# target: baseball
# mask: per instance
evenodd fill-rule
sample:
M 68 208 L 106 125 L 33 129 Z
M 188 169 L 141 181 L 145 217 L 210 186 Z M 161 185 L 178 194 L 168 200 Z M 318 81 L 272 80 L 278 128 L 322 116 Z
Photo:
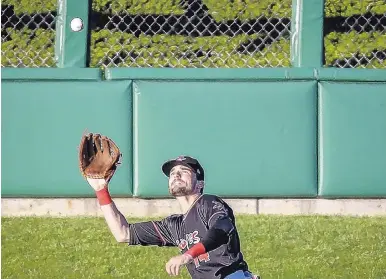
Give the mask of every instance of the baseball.
M 83 28 L 83 23 L 82 19 L 78 18 L 73 18 L 71 21 L 70 25 L 72 30 L 73 31 L 77 32 L 82 30 Z

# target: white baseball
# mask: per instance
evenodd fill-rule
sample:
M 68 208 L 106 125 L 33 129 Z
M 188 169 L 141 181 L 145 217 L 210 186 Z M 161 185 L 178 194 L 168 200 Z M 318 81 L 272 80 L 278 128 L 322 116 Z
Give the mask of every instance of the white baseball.
M 78 18 L 73 18 L 71 21 L 70 25 L 72 30 L 73 31 L 77 32 L 83 29 L 83 23 L 82 19 Z

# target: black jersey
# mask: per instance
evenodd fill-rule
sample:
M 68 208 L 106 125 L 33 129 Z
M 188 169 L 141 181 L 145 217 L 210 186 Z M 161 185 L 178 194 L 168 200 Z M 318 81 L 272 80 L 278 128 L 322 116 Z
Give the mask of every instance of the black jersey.
M 228 232 L 230 236 L 227 244 L 224 244 L 217 248 L 194 259 L 195 260 L 186 266 L 193 279 L 203 279 L 224 278 L 228 275 L 238 270 L 248 271 L 248 267 L 240 250 L 240 245 L 239 236 L 236 228 L 234 215 L 232 209 L 223 200 L 216 196 L 204 194 L 198 198 L 186 214 L 173 215 L 158 221 L 141 222 L 130 225 L 130 245 L 147 245 L 170 246 L 177 246 L 183 254 L 186 251 L 201 240 L 209 229 L 219 220 L 228 220 L 229 227 Z

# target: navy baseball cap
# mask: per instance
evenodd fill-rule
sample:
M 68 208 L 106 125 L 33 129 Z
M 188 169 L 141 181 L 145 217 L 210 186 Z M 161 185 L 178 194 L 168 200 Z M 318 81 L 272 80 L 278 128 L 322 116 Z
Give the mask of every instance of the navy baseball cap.
M 198 161 L 198 160 L 189 156 L 180 156 L 176 158 L 165 162 L 162 166 L 162 170 L 164 174 L 168 177 L 169 177 L 171 169 L 176 166 L 178 165 L 182 165 L 186 166 L 190 168 L 196 173 L 197 177 L 197 179 L 203 181 L 204 179 L 204 170 Z

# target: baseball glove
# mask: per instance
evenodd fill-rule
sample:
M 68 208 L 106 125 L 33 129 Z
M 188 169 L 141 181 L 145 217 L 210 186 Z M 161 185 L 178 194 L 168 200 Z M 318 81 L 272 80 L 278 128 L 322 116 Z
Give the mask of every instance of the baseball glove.
M 101 179 L 105 179 L 108 183 L 114 174 L 117 167 L 120 163 L 120 159 L 122 155 L 118 147 L 112 140 L 105 136 L 98 134 L 94 134 L 90 133 L 82 136 L 79 148 L 79 165 L 81 174 L 86 178 Z

